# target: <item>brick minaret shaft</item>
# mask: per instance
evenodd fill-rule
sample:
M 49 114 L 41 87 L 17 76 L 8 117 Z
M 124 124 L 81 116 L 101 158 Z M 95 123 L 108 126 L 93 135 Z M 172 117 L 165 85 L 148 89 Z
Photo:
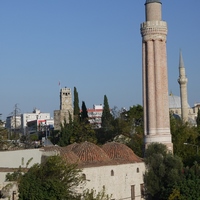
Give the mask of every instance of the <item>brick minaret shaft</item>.
M 181 51 L 180 50 L 179 63 L 179 77 L 178 82 L 180 86 L 180 90 L 181 104 L 181 112 L 182 120 L 186 122 L 187 120 L 188 122 L 188 108 L 187 91 L 187 83 L 188 81 L 186 77 L 184 64 Z
M 162 143 L 166 145 L 169 151 L 173 151 L 173 145 L 171 139 L 169 116 L 168 89 L 167 65 L 166 50 L 166 46 L 167 24 L 165 21 L 162 21 L 161 4 L 160 0 L 146 0 L 145 6 L 146 12 L 146 22 L 141 24 L 142 46 L 142 52 L 143 94 L 144 120 L 145 147 L 147 147 L 149 143 L 155 142 Z

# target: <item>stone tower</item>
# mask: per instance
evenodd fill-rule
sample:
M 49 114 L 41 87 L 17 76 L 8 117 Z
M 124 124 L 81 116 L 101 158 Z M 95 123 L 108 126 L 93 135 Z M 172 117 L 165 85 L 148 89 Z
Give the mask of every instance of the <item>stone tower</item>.
M 169 151 L 173 151 L 173 145 L 171 139 L 169 116 L 168 91 L 167 62 L 166 53 L 166 47 L 167 25 L 166 21 L 162 21 L 162 12 L 161 8 L 162 4 L 160 0 L 146 0 L 145 6 L 146 14 L 146 21 L 141 24 L 142 46 L 142 57 L 143 91 L 144 122 L 145 146 L 146 148 L 149 144 L 153 142 L 157 142 L 162 143 L 166 145 Z
M 60 124 L 64 122 L 64 119 L 66 119 L 67 124 L 69 121 L 69 112 L 73 118 L 73 111 L 72 100 L 71 89 L 66 87 L 60 89 L 60 110 L 54 110 L 54 129 L 56 130 L 60 130 Z
M 72 106 L 72 100 L 71 89 L 66 87 L 64 89 L 63 87 L 60 91 L 60 110 L 70 110 L 71 112 Z
M 188 81 L 185 74 L 185 69 L 183 60 L 181 51 L 180 50 L 179 63 L 179 77 L 178 82 L 180 86 L 180 90 L 181 104 L 181 112 L 182 120 L 186 122 L 187 120 L 188 122 L 188 108 L 187 91 L 187 83 Z

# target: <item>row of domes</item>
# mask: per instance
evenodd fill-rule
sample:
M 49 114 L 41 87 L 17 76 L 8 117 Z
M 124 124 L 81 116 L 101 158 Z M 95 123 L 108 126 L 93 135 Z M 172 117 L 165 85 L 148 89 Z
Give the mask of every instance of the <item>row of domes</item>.
M 130 148 L 123 144 L 115 142 L 110 142 L 105 144 L 101 147 L 89 142 L 85 142 L 78 144 L 79 143 L 74 143 L 65 147 L 53 146 L 44 147 L 45 152 L 51 152 L 53 151 L 60 155 L 66 159 L 68 163 L 78 163 L 79 166 L 89 167 L 92 166 L 107 165 L 124 164 L 129 163 L 142 162 L 141 158 L 138 157 Z

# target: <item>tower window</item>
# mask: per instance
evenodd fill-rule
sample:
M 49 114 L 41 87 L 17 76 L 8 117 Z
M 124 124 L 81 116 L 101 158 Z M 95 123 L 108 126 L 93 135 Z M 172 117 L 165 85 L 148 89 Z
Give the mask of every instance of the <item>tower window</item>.
M 139 168 L 137 168 L 137 173 L 139 173 Z
M 115 171 L 111 170 L 111 176 L 114 176 L 114 172 Z

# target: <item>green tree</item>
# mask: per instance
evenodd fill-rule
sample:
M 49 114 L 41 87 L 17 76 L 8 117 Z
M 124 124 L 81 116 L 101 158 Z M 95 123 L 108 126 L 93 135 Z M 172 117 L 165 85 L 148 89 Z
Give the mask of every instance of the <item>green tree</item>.
M 103 187 L 103 190 L 97 193 L 95 190 L 86 190 L 81 193 L 76 193 L 76 187 L 85 184 L 82 178 L 81 170 L 77 168 L 76 164 L 67 164 L 63 158 L 59 156 L 53 156 L 45 158 L 47 159 L 41 164 L 36 164 L 31 167 L 28 171 L 23 168 L 19 167 L 17 171 L 11 174 L 7 174 L 6 181 L 14 181 L 18 183 L 19 193 L 19 200 L 53 200 L 61 199 L 64 200 L 110 200 L 111 196 L 107 195 L 105 192 L 105 187 Z
M 181 182 L 182 172 L 183 166 L 182 162 L 180 158 L 176 156 L 174 156 L 169 152 L 167 150 L 166 145 L 157 143 L 153 143 L 148 146 L 148 147 L 145 152 L 145 159 L 144 159 L 146 167 L 146 171 L 144 176 L 144 180 L 146 193 L 148 199 L 159 200 L 167 200 L 172 193 L 175 188 L 176 184 Z
M 143 132 L 143 108 L 142 106 L 138 104 L 138 105 L 135 106 L 135 105 L 131 107 L 127 113 L 127 119 L 131 125 L 131 133 L 129 134 L 139 133 Z
M 78 186 L 82 181 L 80 174 L 80 170 L 76 168 L 76 165 L 66 164 L 65 160 L 58 156 L 53 156 L 48 158 L 44 163 L 40 164 L 36 164 L 28 170 L 28 172 L 23 175 L 20 180 L 19 185 L 19 200 L 36 200 L 40 199 L 51 200 L 63 199 L 70 200 L 77 199 L 78 194 L 74 191 L 74 187 Z
M 88 123 L 88 113 L 86 105 L 84 101 L 82 101 L 82 106 L 81 117 L 81 121 L 83 121 L 87 123 Z
M 196 145 L 198 146 L 199 144 L 199 134 L 197 129 L 195 126 L 191 126 L 188 122 L 184 122 L 180 119 L 179 118 L 175 118 L 173 114 L 170 114 L 170 126 L 172 137 L 173 146 L 173 150 L 174 154 L 182 158 L 183 161 L 185 165 L 187 165 L 192 166 L 195 160 L 199 158 L 196 157 L 198 157 L 196 147 L 191 145 L 183 145 L 186 143 Z
M 90 123 L 85 123 L 84 121 L 79 123 L 80 122 L 74 121 L 73 124 L 73 134 L 72 134 L 70 139 L 70 143 L 75 143 L 73 142 L 79 143 L 87 141 L 90 142 L 96 143 L 96 136 L 95 132 Z
M 113 130 L 114 134 L 112 135 L 123 135 L 125 139 L 125 141 L 124 143 L 130 147 L 138 156 L 142 157 L 143 155 L 143 107 L 140 105 L 133 105 L 129 110 L 123 109 L 121 109 L 116 115 L 116 108 L 114 111 L 116 117 L 115 118 L 113 122 L 114 132 Z
M 88 122 L 87 118 L 80 122 L 77 120 L 72 121 L 72 118 L 70 114 L 69 119 L 69 124 L 68 122 L 67 124 L 65 119 L 63 124 L 61 124 L 61 128 L 60 135 L 58 143 L 61 146 L 66 146 L 75 142 L 80 143 L 86 141 L 96 143 L 97 139 L 96 140 L 96 135 L 94 129 L 93 129 L 91 124 Z
M 109 108 L 108 100 L 106 95 L 104 95 L 104 104 L 102 113 L 101 122 L 101 127 L 102 128 L 94 130 L 96 131 L 97 140 L 99 144 L 103 144 L 108 141 L 112 141 L 117 134 L 118 133 L 115 129 L 114 131 L 114 126 L 118 126 L 117 125 L 115 121 L 113 115 L 112 117 L 110 106 Z
M 61 123 L 61 128 L 59 141 L 59 145 L 62 146 L 66 146 L 70 144 L 71 144 L 71 137 L 73 134 L 73 124 L 72 117 L 69 111 L 69 123 L 66 122 L 66 119 L 64 119 L 64 123 L 62 125 Z
M 102 115 L 101 121 L 102 119 L 102 125 L 101 123 L 102 128 L 106 131 L 109 131 L 113 129 L 112 125 L 113 117 L 111 113 L 111 111 L 109 105 L 108 100 L 106 95 L 104 95 L 104 103 Z
M 107 195 L 105 192 L 105 187 L 103 187 L 102 191 L 101 191 L 98 193 L 96 193 L 96 191 L 92 189 L 93 190 L 88 190 L 84 191 L 83 195 L 82 195 L 84 200 L 110 200 L 111 198 L 111 196 Z
M 74 119 L 77 119 L 78 120 L 80 116 L 79 117 L 80 113 L 79 100 L 78 93 L 76 87 L 74 87 Z
M 184 167 L 183 171 L 182 169 L 181 181 L 179 182 L 175 185 L 175 189 L 172 192 L 169 197 L 169 200 L 191 200 L 195 199 L 200 200 L 200 192 L 199 188 L 200 182 L 200 167 L 198 163 L 196 162 L 195 162 L 192 167 Z

